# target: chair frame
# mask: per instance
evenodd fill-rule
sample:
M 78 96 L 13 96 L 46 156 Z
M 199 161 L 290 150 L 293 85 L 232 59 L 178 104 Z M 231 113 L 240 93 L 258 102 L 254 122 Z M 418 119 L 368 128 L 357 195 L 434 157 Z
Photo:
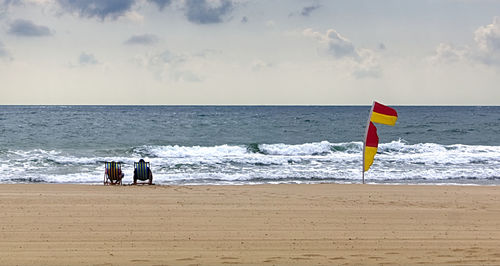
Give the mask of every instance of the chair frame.
M 132 184 L 137 185 L 153 185 L 152 180 L 153 182 L 153 177 L 151 176 L 151 180 L 150 182 L 149 175 L 147 170 L 148 168 L 151 172 L 151 175 L 152 175 L 152 171 L 151 169 L 150 162 L 134 162 L 134 174 L 137 168 L 138 169 L 139 164 L 144 164 L 145 166 L 144 171 L 145 171 L 147 176 L 148 176 L 146 179 L 140 179 L 139 177 L 140 173 L 138 171 L 137 175 L 137 179 L 134 179 L 135 183 Z M 143 182 L 138 182 L 141 181 Z
M 122 183 L 123 175 L 117 178 L 113 175 L 118 175 L 118 173 L 122 173 L 123 174 L 122 168 L 122 164 L 121 162 L 117 162 L 111 161 L 113 162 L 105 162 L 105 166 L 104 181 L 103 180 L 104 185 L 122 185 Z M 111 176 L 110 175 L 108 170 L 113 169 Z

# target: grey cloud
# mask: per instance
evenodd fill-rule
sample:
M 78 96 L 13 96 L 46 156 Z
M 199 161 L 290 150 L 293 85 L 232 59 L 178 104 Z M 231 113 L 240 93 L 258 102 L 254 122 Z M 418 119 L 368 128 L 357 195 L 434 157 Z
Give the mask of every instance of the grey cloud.
M 249 17 L 246 16 L 242 17 L 241 22 L 242 23 L 247 23 L 248 22 L 248 18 Z
M 316 10 L 320 8 L 321 6 L 317 4 L 314 5 L 303 7 L 302 11 L 299 13 L 303 16 L 307 16 L 306 17 L 310 16 L 311 13 Z
M 5 11 L 12 5 L 20 5 L 22 3 L 21 0 L 4 0 L 0 1 L 0 12 Z
M 82 52 L 79 57 L 78 61 L 79 65 L 83 66 L 90 65 L 94 65 L 99 64 L 99 61 L 97 60 L 93 54 Z
M 158 42 L 160 40 L 159 39 L 156 35 L 150 34 L 144 34 L 142 35 L 134 35 L 130 37 L 126 42 L 125 40 L 125 44 L 134 45 L 151 45 Z
M 228 0 L 222 0 L 217 4 L 208 2 L 207 0 L 186 0 L 185 5 L 185 14 L 188 20 L 193 23 L 200 24 L 208 24 L 219 23 L 223 22 L 223 17 L 228 14 L 234 9 L 234 5 L 232 1 Z
M 332 55 L 338 58 L 344 57 L 347 56 L 356 56 L 357 54 L 354 45 L 349 40 L 342 36 L 336 31 L 332 29 L 328 30 L 326 35 L 327 41 L 328 52 Z
M 10 6 L 17 5 L 21 5 L 22 3 L 22 1 L 20 0 L 4 0 L 0 1 L 0 14 L 7 11 Z
M 107 19 L 105 18 L 116 19 L 123 15 L 130 10 L 135 3 L 135 0 L 57 0 L 62 9 L 68 12 L 77 13 L 80 17 L 91 18 L 96 17 L 102 20 Z
M 157 5 L 160 11 L 162 11 L 165 7 L 170 5 L 172 1 L 173 0 L 149 0 L 147 1 L 153 3 Z
M 9 28 L 8 33 L 13 35 L 29 37 L 38 37 L 51 35 L 51 32 L 49 28 L 45 26 L 37 25 L 32 22 L 28 20 L 21 19 L 17 19 L 10 24 Z
M 386 50 L 386 47 L 384 43 L 380 43 L 378 46 L 378 49 L 381 50 Z
M 311 4 L 313 5 L 306 6 L 302 8 L 303 9 L 297 12 L 293 12 L 289 14 L 289 17 L 292 17 L 298 15 L 305 17 L 309 17 L 313 11 L 317 10 L 317 9 L 321 8 L 321 5 L 317 4 Z

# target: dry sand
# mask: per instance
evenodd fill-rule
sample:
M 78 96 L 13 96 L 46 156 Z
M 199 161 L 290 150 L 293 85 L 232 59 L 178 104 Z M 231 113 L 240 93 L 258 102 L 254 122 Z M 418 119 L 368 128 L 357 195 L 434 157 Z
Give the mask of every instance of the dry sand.
M 340 185 L 332 184 L 310 185 L 202 186 L 138 186 L 106 187 L 102 186 L 49 184 L 0 185 L 0 265 L 205 265 L 234 264 L 278 265 L 397 264 L 500 264 L 500 187 L 458 186 L 368 185 Z

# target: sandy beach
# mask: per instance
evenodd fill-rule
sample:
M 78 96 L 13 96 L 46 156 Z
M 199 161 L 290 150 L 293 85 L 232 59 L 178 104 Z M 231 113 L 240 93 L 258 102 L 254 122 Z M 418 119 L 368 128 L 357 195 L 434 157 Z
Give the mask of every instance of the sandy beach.
M 0 265 L 186 265 L 251 264 L 257 265 L 418 264 L 500 264 L 500 187 L 491 186 L 343 185 L 332 184 L 308 185 L 185 186 L 122 186 L 110 187 L 85 185 L 43 184 L 0 184 Z

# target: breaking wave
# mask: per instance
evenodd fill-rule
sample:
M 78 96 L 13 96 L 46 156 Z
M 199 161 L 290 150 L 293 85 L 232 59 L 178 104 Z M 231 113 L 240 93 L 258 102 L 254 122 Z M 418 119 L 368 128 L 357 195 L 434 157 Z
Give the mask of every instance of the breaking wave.
M 156 182 L 166 184 L 229 184 L 252 183 L 276 183 L 359 182 L 361 175 L 361 160 L 362 142 L 333 143 L 323 141 L 314 143 L 291 144 L 277 143 L 273 144 L 255 143 L 240 145 L 194 146 L 162 145 L 148 145 L 117 150 L 81 151 L 77 153 L 69 150 L 0 150 L 0 183 L 25 183 L 38 182 L 61 183 L 98 183 L 102 181 L 103 161 L 119 161 L 124 163 L 125 180 L 131 179 L 133 161 L 143 158 L 151 162 Z M 378 154 L 372 167 L 365 177 L 371 182 L 422 183 L 430 182 L 447 183 L 492 183 L 500 178 L 500 146 L 462 145 L 464 144 L 446 145 L 431 143 L 410 144 L 402 140 L 379 144 Z

